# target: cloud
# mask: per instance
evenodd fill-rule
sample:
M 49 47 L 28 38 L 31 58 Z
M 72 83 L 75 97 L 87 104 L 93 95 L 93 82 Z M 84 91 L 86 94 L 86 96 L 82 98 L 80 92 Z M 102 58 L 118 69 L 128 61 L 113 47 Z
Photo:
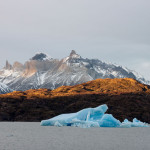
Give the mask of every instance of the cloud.
M 147 69 L 150 68 L 150 62 L 145 62 L 141 64 L 141 66 L 143 69 Z
M 135 65 L 135 67 L 136 71 L 137 71 L 141 74 L 148 80 L 150 80 L 150 61 L 146 61 L 148 62 L 141 62 L 143 63 L 140 62 Z
M 108 0 L 104 1 L 100 0 L 52 0 L 6 0 L 0 2 L 0 66 L 2 66 L 7 58 L 11 62 L 17 60 L 23 62 L 31 57 L 38 51 L 46 52 L 55 58 L 61 58 L 67 56 L 72 49 L 75 49 L 81 56 L 89 58 L 96 58 L 119 64 L 138 71 L 147 76 L 149 69 L 144 66 L 143 62 L 148 62 L 150 55 L 150 29 L 149 31 L 150 23 L 150 0 Z

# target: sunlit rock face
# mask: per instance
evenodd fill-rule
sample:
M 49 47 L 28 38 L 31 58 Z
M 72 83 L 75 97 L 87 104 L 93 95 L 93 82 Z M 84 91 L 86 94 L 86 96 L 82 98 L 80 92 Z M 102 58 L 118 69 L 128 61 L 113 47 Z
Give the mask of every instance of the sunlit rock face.
M 121 66 L 103 62 L 101 60 L 95 59 L 90 59 L 86 58 L 86 59 L 82 57 L 73 50 L 72 50 L 69 56 L 62 59 L 61 60 L 55 59 L 43 53 L 38 53 L 30 59 L 23 64 L 16 62 L 12 65 L 7 61 L 6 62 L 6 66 L 2 69 L 0 71 L 0 82 L 4 83 L 5 84 L 11 88 L 15 90 L 23 90 L 42 88 L 55 89 L 63 85 L 74 85 L 100 78 L 102 79 L 109 78 L 113 79 L 114 78 L 132 78 L 137 80 L 143 83 L 149 84 L 149 82 L 144 79 L 144 78 L 140 76 L 135 72 Z
M 62 97 L 67 96 L 86 95 L 98 94 L 115 95 L 127 94 L 130 96 L 131 93 L 138 94 L 143 93 L 141 94 L 150 95 L 150 86 L 143 84 L 139 82 L 134 79 L 130 78 L 112 79 L 108 79 L 108 78 L 106 79 L 98 79 L 86 82 L 81 84 L 70 86 L 64 86 L 58 87 L 58 88 L 53 90 L 47 89 L 41 88 L 43 89 L 32 89 L 25 91 L 15 91 L 11 93 L 3 95 L 6 97 L 12 96 L 13 97 L 18 95 L 19 96 L 24 96 L 29 97 L 31 98 L 35 96 L 38 98 L 45 98 Z M 39 96 L 42 95 L 42 97 Z

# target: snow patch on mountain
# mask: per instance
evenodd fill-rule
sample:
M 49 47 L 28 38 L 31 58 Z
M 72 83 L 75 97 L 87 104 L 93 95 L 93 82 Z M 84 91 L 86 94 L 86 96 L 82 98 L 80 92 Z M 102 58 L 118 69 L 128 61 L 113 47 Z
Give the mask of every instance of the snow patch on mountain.
M 14 90 L 11 89 L 6 85 L 2 83 L 0 83 L 0 94 L 3 94 L 12 92 Z

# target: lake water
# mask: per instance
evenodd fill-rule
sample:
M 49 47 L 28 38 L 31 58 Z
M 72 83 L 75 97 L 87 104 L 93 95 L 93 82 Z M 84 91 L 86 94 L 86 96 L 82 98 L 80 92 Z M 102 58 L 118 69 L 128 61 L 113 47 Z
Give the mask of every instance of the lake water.
M 0 150 L 150 150 L 150 128 L 94 128 L 86 129 L 71 127 L 46 127 L 40 126 L 40 122 L 33 123 L 17 122 L 0 122 Z

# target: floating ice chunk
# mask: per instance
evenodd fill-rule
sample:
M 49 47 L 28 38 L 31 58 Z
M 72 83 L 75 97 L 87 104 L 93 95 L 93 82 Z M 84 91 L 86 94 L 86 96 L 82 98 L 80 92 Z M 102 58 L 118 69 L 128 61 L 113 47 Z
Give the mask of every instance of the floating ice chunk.
M 149 127 L 149 125 L 145 123 L 138 120 L 139 119 L 134 118 L 133 121 L 133 122 L 127 120 L 129 119 L 126 119 L 122 122 L 121 127 L 127 128 L 134 127 Z
M 76 127 L 87 128 L 95 127 L 99 127 L 99 123 L 98 122 L 88 121 L 73 121 L 71 124 L 72 127 Z
M 125 128 L 131 128 L 131 126 L 132 122 L 128 121 L 128 119 L 125 119 L 122 123 L 120 127 Z
M 58 122 L 59 124 L 59 126 L 73 126 L 95 127 L 99 126 L 98 120 L 99 122 L 101 118 L 102 118 L 104 114 L 107 110 L 108 109 L 107 105 L 104 104 L 104 105 L 99 106 L 95 108 L 87 108 L 80 111 L 76 113 L 67 114 L 63 114 L 55 117 L 48 120 L 43 120 L 41 123 L 42 126 L 54 126 L 58 126 Z M 56 124 L 57 121 L 57 125 Z
M 62 127 L 62 123 L 61 125 L 57 120 L 54 124 L 54 126 L 61 127 Z
M 108 108 L 106 104 L 99 106 L 95 108 L 87 108 L 80 111 L 76 113 L 64 114 L 57 116 L 48 120 L 45 120 L 41 121 L 41 126 L 59 126 L 57 127 L 65 126 L 69 126 L 86 128 L 95 127 L 121 127 L 125 128 L 136 127 L 148 127 L 148 125 L 147 124 L 140 121 L 135 118 L 134 117 L 133 122 L 131 122 L 126 119 L 122 123 L 111 115 L 112 114 L 105 114 Z
M 103 116 L 99 122 L 99 126 L 102 127 L 120 127 L 121 123 L 120 121 L 115 118 L 110 114 L 107 114 L 103 115 Z

